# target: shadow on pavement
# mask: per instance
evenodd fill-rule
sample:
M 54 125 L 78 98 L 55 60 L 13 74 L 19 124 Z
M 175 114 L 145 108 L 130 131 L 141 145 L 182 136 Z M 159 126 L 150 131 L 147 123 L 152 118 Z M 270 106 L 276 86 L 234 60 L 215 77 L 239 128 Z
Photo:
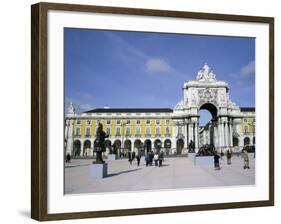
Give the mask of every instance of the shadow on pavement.
M 122 174 L 136 171 L 141 169 L 143 168 L 136 168 L 138 169 L 127 170 L 116 173 L 108 174 L 106 177 L 106 178 L 119 175 Z

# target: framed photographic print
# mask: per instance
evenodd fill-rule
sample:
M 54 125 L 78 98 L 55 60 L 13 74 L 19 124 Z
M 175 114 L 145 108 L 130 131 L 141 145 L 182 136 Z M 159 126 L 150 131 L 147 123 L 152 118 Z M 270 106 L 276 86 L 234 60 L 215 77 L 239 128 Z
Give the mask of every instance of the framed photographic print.
M 32 208 L 31 217 L 39 221 L 50 220 L 131 215 L 264 206 L 274 206 L 274 18 L 264 17 L 126 8 L 48 3 L 32 4 L 32 67 Z

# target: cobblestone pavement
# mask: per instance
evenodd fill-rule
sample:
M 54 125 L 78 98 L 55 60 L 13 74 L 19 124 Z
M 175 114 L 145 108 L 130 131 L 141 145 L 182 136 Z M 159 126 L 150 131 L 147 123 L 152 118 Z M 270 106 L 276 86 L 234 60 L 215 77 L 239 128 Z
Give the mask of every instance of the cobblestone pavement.
M 195 166 L 192 159 L 184 157 L 172 158 L 165 158 L 162 168 L 152 166 L 147 168 L 143 159 L 141 161 L 139 168 L 134 160 L 131 166 L 127 160 L 123 159 L 112 161 L 107 161 L 108 165 L 108 177 L 101 179 L 96 179 L 91 177 L 90 172 L 92 161 L 87 159 L 74 160 L 70 163 L 65 164 L 65 194 L 87 193 L 110 192 L 130 191 L 185 188 L 210 187 L 241 185 L 251 185 L 255 184 L 255 160 L 251 154 L 250 157 L 250 169 L 243 170 L 243 161 L 241 157 L 233 156 L 231 165 L 227 165 L 225 156 L 221 163 L 221 170 L 214 170 L 213 165 L 197 165 Z

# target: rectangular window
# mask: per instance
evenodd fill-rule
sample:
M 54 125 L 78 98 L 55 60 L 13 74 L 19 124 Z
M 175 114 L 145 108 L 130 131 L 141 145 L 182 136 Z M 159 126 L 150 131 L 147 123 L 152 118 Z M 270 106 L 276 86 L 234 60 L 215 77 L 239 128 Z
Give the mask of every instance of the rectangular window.
M 76 128 L 76 135 L 80 135 L 81 131 L 80 133 L 80 128 Z
M 89 136 L 90 136 L 90 127 L 87 127 L 86 130 L 86 135 Z
M 99 120 L 98 120 L 96 121 L 97 125 L 102 122 Z
M 138 125 L 136 128 L 136 134 L 139 135 L 141 134 L 141 129 Z
M 110 119 L 109 121 L 108 119 L 106 122 L 107 125 L 110 125 L 111 123 Z
M 110 135 L 110 128 L 108 126 L 106 129 L 106 134 L 109 135 Z
M 117 127 L 116 130 L 116 135 L 120 136 L 120 127 Z
M 91 124 L 91 120 L 87 120 L 87 125 L 90 125 Z
M 76 124 L 77 123 L 79 126 L 81 124 L 81 120 L 77 120 Z
M 156 124 L 159 125 L 160 125 L 160 120 L 156 120 Z
M 156 134 L 159 135 L 160 133 L 160 127 L 156 127 Z
M 130 120 L 128 120 L 127 119 L 126 124 L 130 124 Z
M 244 118 L 244 122 L 247 123 L 247 118 Z
M 169 127 L 166 127 L 166 134 L 169 135 L 170 133 Z
M 146 120 L 146 124 L 150 124 L 150 120 Z
M 146 127 L 146 134 L 149 135 L 150 135 L 150 127 Z
M 166 120 L 166 125 L 169 125 L 170 121 L 171 120 Z
M 128 127 L 126 127 L 126 135 L 130 135 L 130 128 Z
M 137 120 L 136 123 L 139 124 L 141 123 L 140 120 Z
M 120 119 L 119 121 L 118 119 L 116 123 L 118 124 L 116 125 L 118 125 L 122 124 L 121 123 Z

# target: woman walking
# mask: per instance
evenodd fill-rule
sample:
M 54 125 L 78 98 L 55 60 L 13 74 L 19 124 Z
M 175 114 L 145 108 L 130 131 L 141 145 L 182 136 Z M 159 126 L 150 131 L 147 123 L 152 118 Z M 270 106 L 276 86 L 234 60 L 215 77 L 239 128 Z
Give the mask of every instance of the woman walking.
M 227 160 L 227 164 L 230 165 L 231 165 L 231 160 L 232 154 L 229 149 L 228 151 L 227 149 L 227 155 L 226 153 Z
M 220 168 L 219 159 L 221 158 L 216 151 L 214 154 L 214 166 L 215 170 L 220 170 Z
M 248 153 L 246 148 L 244 147 L 242 151 L 242 157 L 244 160 L 244 169 L 250 169 L 249 164 L 249 158 Z

